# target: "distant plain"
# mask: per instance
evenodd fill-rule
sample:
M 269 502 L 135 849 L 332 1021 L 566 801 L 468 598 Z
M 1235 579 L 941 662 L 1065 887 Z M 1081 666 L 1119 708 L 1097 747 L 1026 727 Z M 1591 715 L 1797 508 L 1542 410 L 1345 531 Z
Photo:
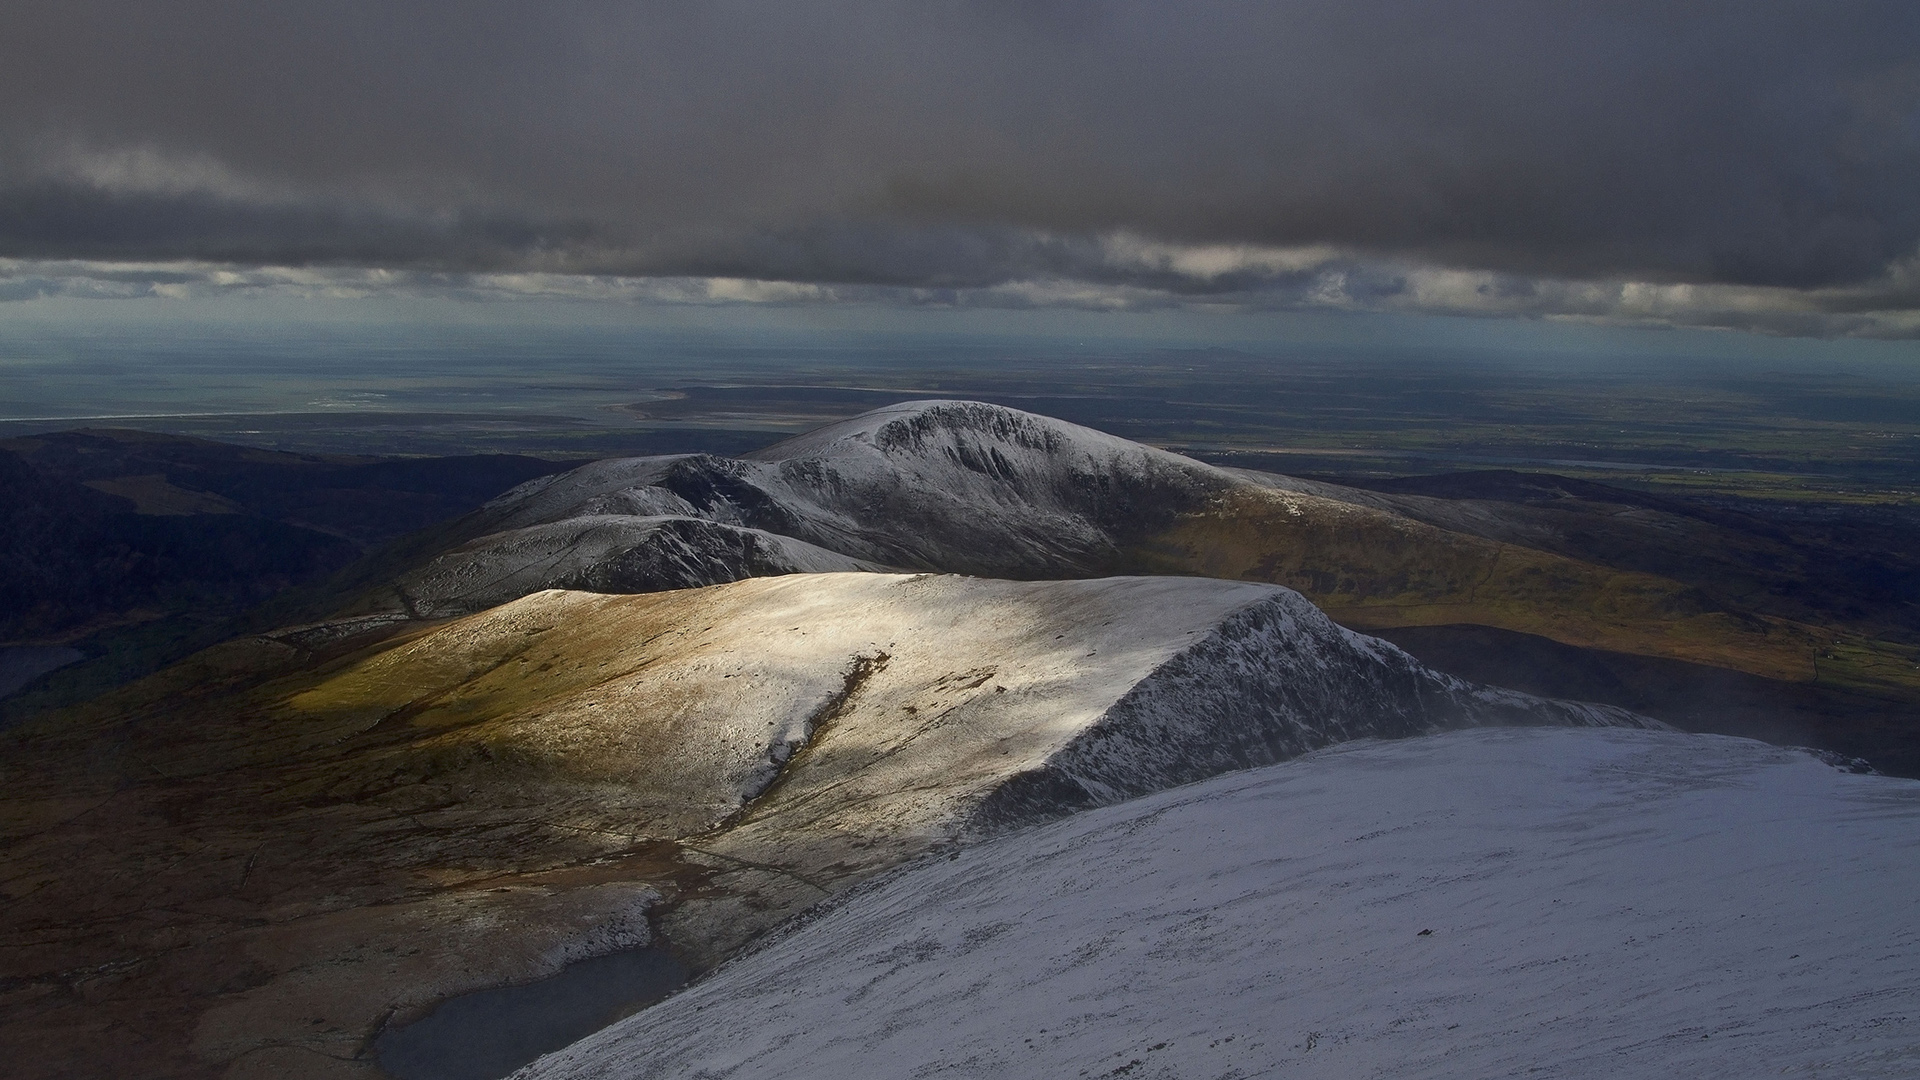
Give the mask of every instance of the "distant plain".
M 1920 505 L 1920 366 L 1889 351 L 1882 359 L 1783 362 L 1771 355 L 1582 355 L 1459 346 L 1306 344 L 1185 347 L 1121 339 L 886 337 L 831 334 L 684 334 L 604 330 L 327 328 L 0 335 L 0 437 L 90 426 L 133 427 L 292 451 L 373 454 L 519 453 L 568 458 L 699 450 L 734 454 L 900 399 L 957 396 L 1015 406 L 1225 463 L 1295 474 L 1377 477 L 1483 469 L 1519 469 L 1722 496 L 1901 505 Z

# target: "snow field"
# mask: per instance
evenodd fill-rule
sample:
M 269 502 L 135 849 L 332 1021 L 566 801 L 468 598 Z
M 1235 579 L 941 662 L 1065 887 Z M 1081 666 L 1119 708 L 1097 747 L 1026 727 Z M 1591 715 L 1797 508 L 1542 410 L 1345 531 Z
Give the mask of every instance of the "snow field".
M 1743 740 L 1619 729 L 1475 729 L 1391 742 L 1358 742 L 1101 809 L 917 864 L 850 895 L 679 995 L 529 1067 L 524 1078 L 1164 1077 L 1168 1078 L 1920 1076 L 1920 782 L 1844 774 L 1805 755 Z

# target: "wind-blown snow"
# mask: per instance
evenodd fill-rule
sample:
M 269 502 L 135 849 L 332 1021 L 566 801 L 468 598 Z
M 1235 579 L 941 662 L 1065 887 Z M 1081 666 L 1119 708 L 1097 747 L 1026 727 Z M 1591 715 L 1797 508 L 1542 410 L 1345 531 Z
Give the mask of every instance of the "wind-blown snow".
M 1809 756 L 1742 740 L 1640 731 L 1530 728 L 1462 731 L 1403 741 L 1355 743 L 1083 814 L 920 863 L 853 894 L 680 994 L 523 1070 L 525 1080 L 918 1077 L 1326 1078 L 1916 1076 L 1920 1063 L 1920 783 L 1839 772 Z

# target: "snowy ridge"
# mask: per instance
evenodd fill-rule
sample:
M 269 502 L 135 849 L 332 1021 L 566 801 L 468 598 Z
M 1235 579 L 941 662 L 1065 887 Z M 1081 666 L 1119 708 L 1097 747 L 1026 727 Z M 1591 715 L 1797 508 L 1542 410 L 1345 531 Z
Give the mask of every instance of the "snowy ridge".
M 441 566 L 418 569 L 404 592 L 421 612 L 477 610 L 478 600 L 465 595 L 468 578 L 494 583 L 473 594 L 498 603 L 543 586 L 640 592 L 816 566 L 837 570 L 882 567 L 1024 579 L 1097 576 L 1159 567 L 1150 553 L 1154 538 L 1236 491 L 1283 501 L 1285 513 L 1343 521 L 1357 513 L 1401 522 L 1386 510 L 1366 509 L 1289 486 L 1290 482 L 1223 469 L 1056 419 L 980 402 L 931 400 L 898 404 L 830 425 L 739 459 L 704 454 L 610 459 L 518 486 L 460 523 L 469 548 L 443 557 Z M 718 528 L 695 538 L 687 525 L 649 532 L 624 525 L 602 530 L 560 528 L 563 522 L 664 517 L 699 520 L 759 534 L 754 541 Z M 575 554 L 600 546 L 626 568 L 595 577 L 571 555 L 565 572 L 549 572 L 545 565 L 576 536 L 588 537 Z M 764 571 L 745 548 L 770 549 L 769 536 L 788 537 L 800 545 L 769 557 Z M 633 532 L 631 540 L 606 539 L 621 528 Z
M 676 996 L 529 1066 L 521 1080 L 832 1080 L 865 1076 L 1451 1078 L 1535 1075 L 1567 1078 L 1817 1076 L 1910 1077 L 1920 1073 L 1920 932 L 1911 897 L 1920 894 L 1920 783 L 1839 772 L 1806 756 L 1743 740 L 1644 731 L 1508 729 L 1353 744 L 1083 814 L 912 866 L 850 894 Z
M 403 576 L 394 587 L 406 611 L 415 617 L 435 618 L 474 613 L 544 589 L 569 589 L 608 593 L 632 593 L 720 584 L 754 576 L 885 569 L 776 534 L 692 517 L 607 514 L 575 518 L 490 534 L 434 559 L 429 565 Z
M 475 516 L 471 527 L 487 533 L 598 515 L 689 516 L 782 534 L 853 558 L 907 568 L 1029 578 L 1098 572 L 1112 561 L 1120 545 L 1204 501 L 1209 495 L 1246 482 L 1211 466 L 1063 421 L 974 401 L 917 401 L 881 409 L 781 443 L 741 460 L 699 455 L 607 460 L 522 485 L 495 500 Z
M 290 1056 L 346 1062 L 402 1004 L 540 977 L 571 924 L 582 933 L 576 956 L 615 939 L 586 931 L 593 925 L 634 926 L 629 898 L 660 895 L 645 921 L 693 967 L 716 965 L 786 918 L 913 858 L 998 830 L 1360 734 L 1508 721 L 1567 722 L 1567 707 L 1514 695 L 1488 714 L 1479 691 L 1420 667 L 1390 647 L 1341 631 L 1297 596 L 1275 586 L 1204 578 L 1151 577 L 1018 581 L 926 574 L 839 572 L 749 578 L 715 586 L 630 594 L 545 590 L 402 638 L 234 709 L 247 723 L 172 744 L 149 759 L 156 774 L 208 776 L 213 799 L 271 791 L 272 835 L 292 853 L 272 873 L 295 886 L 274 904 L 336 904 L 328 874 L 395 860 L 391 881 L 418 881 L 436 868 L 504 867 L 508 874 L 460 888 L 457 908 L 442 906 L 431 888 L 415 902 L 365 902 L 326 919 L 297 919 L 271 930 L 275 960 L 258 985 L 212 996 L 197 1027 L 214 1059 L 262 1061 L 262 1074 L 290 1074 Z M 127 851 L 197 850 L 203 841 L 129 802 L 115 823 Z M 374 799 L 343 838 L 339 804 L 302 792 L 373 789 Z M 442 964 L 395 961 L 428 930 Z M 206 865 L 243 866 L 252 848 L 244 832 Z M 247 821 L 264 807 L 243 795 L 220 820 Z M 42 844 L 52 877 L 68 846 L 58 836 Z M 1209 714 L 1224 699 L 1241 697 L 1231 725 Z M 221 966 L 259 937 L 220 943 Z M 1035 790 L 1048 774 L 1070 778 L 1058 791 Z M 510 891 L 514 867 L 532 876 Z
M 566 472 L 537 477 L 512 488 L 486 503 L 480 512 L 502 527 L 513 527 L 561 519 L 594 495 L 649 485 L 671 463 L 700 455 L 662 455 L 598 460 Z
M 952 571 L 1017 576 L 1086 572 L 1105 564 L 1124 540 L 1232 485 L 1231 478 L 1210 466 L 1083 427 L 1005 407 L 962 401 L 919 401 L 894 406 L 815 431 L 752 456 L 776 466 L 782 501 L 811 502 L 831 515 L 851 542 L 872 545 L 873 558 Z
M 799 679 L 845 681 L 845 692 L 807 719 L 807 745 L 736 818 L 697 845 L 715 864 L 715 898 L 691 900 L 667 918 L 667 934 L 678 943 L 713 942 L 717 956 L 828 893 L 934 845 L 1289 757 L 1346 738 L 1405 735 L 1488 723 L 1661 725 L 1626 712 L 1485 691 L 1425 668 L 1391 645 L 1345 631 L 1298 595 L 1280 587 L 1197 578 L 1144 577 L 1022 582 L 931 575 L 825 574 L 741 582 L 721 589 L 752 601 L 728 610 L 728 637 L 752 655 L 743 673 L 779 701 L 810 699 L 778 688 Z M 760 729 L 759 706 L 740 698 L 731 721 L 744 733 Z M 649 679 L 694 668 L 677 661 L 648 666 Z M 805 627 L 804 639 L 779 631 Z
M 1276 588 L 1273 594 L 1231 613 L 1206 637 L 1172 657 L 1125 693 L 1099 720 L 1052 755 L 1043 767 L 1011 779 L 984 802 L 975 819 L 981 826 L 1020 822 L 1060 810 L 1105 805 L 1227 772 L 1283 761 L 1331 744 L 1365 738 L 1404 738 L 1454 727 L 1520 724 L 1666 729 L 1666 725 L 1613 706 L 1545 700 L 1497 688 L 1481 687 L 1425 667 L 1392 644 L 1338 626 L 1298 593 Z

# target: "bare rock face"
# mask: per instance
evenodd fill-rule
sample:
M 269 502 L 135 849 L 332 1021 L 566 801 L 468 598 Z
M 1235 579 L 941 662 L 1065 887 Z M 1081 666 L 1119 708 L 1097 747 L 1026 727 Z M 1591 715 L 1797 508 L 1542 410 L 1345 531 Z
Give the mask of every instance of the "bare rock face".
M 341 658 L 305 663 L 289 640 L 242 641 L 121 693 L 85 716 L 9 734 L 0 762 L 0 827 L 11 867 L 0 931 L 22 946 L 5 954 L 0 1050 L 20 1076 L 123 1073 L 211 1076 L 373 1075 L 372 1038 L 451 994 L 540 977 L 573 959 L 661 937 L 696 968 L 713 964 L 786 917 L 906 859 L 972 837 L 1348 738 L 1410 734 L 1481 723 L 1644 724 L 1631 714 L 1486 691 L 1424 669 L 1394 648 L 1336 627 L 1297 595 L 1271 586 L 1181 577 L 1019 582 L 946 576 L 838 573 L 759 578 L 706 588 L 633 595 L 546 591 Z

